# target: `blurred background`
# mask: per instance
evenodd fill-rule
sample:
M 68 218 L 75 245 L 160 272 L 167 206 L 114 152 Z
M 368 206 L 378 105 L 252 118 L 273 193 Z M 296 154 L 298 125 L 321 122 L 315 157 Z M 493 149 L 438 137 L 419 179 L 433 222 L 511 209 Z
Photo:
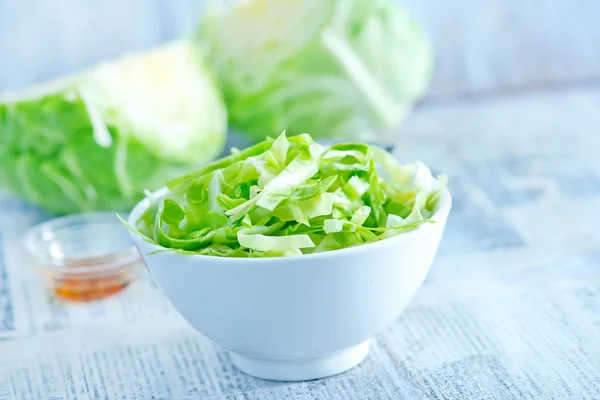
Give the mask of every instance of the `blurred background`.
M 590 143 L 600 127 L 600 3 L 596 0 L 490 0 L 483 2 L 475 0 L 404 0 L 400 2 L 421 25 L 433 45 L 435 67 L 430 86 L 414 113 L 403 123 L 400 134 L 402 145 L 396 150 L 403 160 L 421 159 L 437 171 L 444 171 L 455 177 L 451 185 L 470 183 L 486 194 L 477 198 L 483 210 L 525 203 L 523 199 L 533 200 L 539 193 L 569 195 L 583 182 L 590 185 L 587 192 L 600 193 L 600 179 L 595 172 L 597 158 Z M 0 4 L 0 91 L 18 89 L 87 67 L 132 51 L 146 50 L 180 36 L 194 33 L 206 3 L 200 0 L 99 0 L 92 2 L 73 0 L 2 0 Z M 581 166 L 540 178 L 540 171 L 564 159 L 577 160 Z M 480 245 L 487 248 L 519 242 L 510 235 L 500 234 Z M 534 188 L 514 193 L 510 182 L 516 177 Z M 468 243 L 486 236 L 475 234 L 463 242 Z M 540 153 L 545 157 L 544 165 L 535 164 Z M 499 219 L 497 231 L 506 231 L 504 222 Z M 538 233 L 542 236 L 547 232 L 541 228 Z
M 407 0 L 402 2 L 424 27 L 434 44 L 436 65 L 434 77 L 426 101 L 493 92 L 532 90 L 600 81 L 600 4 L 595 0 L 490 0 L 483 2 L 475 0 L 458 0 L 451 2 L 436 0 Z M 202 0 L 98 0 L 93 2 L 74 0 L 2 0 L 0 6 L 0 91 L 19 88 L 88 66 L 105 58 L 119 55 L 127 51 L 146 49 L 193 30 L 204 5 Z
M 490 213 L 493 207 L 521 204 L 528 198 L 532 200 L 541 193 L 570 196 L 574 189 L 600 194 L 600 177 L 595 173 L 597 157 L 590 143 L 600 128 L 600 3 L 596 0 L 490 0 L 483 2 L 475 0 L 404 0 L 399 1 L 418 22 L 433 45 L 434 69 L 431 82 L 416 109 L 401 126 L 396 153 L 404 161 L 422 160 L 434 169 L 451 174 L 451 185 L 470 185 L 473 193 L 484 192 L 475 201 L 486 203 L 480 209 Z M 99 0 L 92 2 L 73 0 L 0 0 L 0 92 L 16 90 L 91 66 L 103 60 L 114 58 L 129 52 L 148 50 L 175 38 L 195 33 L 207 2 L 199 0 Z M 40 167 L 36 157 L 28 164 L 19 154 L 19 142 L 17 138 L 15 161 L 4 162 L 8 176 L 20 160 L 21 172 L 13 179 L 13 186 L 20 190 L 22 176 L 43 177 L 28 187 L 38 187 L 43 196 L 24 193 L 22 197 L 42 205 L 52 192 L 63 203 L 62 185 L 47 189 L 41 183 L 49 180 L 39 173 Z M 90 166 L 85 179 L 110 201 L 125 196 L 108 183 L 119 180 L 117 171 L 113 171 L 110 179 L 94 176 L 112 169 L 114 153 L 96 147 L 98 166 Z M 569 159 L 580 163 L 569 170 L 540 178 L 540 171 Z M 495 247 L 518 242 L 513 235 L 500 234 L 480 246 Z M 82 192 L 83 206 L 64 209 L 46 207 L 52 211 L 73 212 L 86 208 L 114 208 L 113 203 L 90 205 Z M 243 146 L 257 137 L 227 136 L 228 145 Z M 260 114 L 259 102 L 239 103 L 236 108 Z M 142 196 L 141 187 L 147 187 L 143 179 L 125 205 L 130 206 Z M 54 169 L 61 169 L 67 180 L 76 180 L 58 158 Z M 60 128 L 68 143 L 81 135 Z M 513 179 L 524 181 L 515 184 L 533 187 L 514 194 Z M 463 241 L 468 244 L 485 236 L 478 233 Z M 260 134 L 276 134 L 270 130 L 259 124 Z M 542 166 L 535 163 L 540 154 L 546 160 Z M 500 218 L 496 230 L 506 231 Z M 155 158 L 148 158 L 147 165 L 157 165 Z M 135 163 L 129 166 L 130 172 L 139 169 Z M 184 82 L 190 92 L 200 92 Z M 580 189 L 582 181 L 589 185 L 588 189 Z M 242 118 L 237 125 L 249 124 Z M 292 102 L 291 108 L 303 108 Z M 160 175 L 154 182 L 163 183 Z M 26 111 L 21 119 L 27 122 Z M 33 132 L 30 126 L 23 132 Z

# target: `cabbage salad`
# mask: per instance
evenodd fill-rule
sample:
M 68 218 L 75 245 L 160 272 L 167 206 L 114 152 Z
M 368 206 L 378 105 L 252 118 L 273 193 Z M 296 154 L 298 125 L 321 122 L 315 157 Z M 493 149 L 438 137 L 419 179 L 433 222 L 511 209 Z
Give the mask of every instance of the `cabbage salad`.
M 213 256 L 248 257 L 290 256 L 336 250 L 377 241 L 410 231 L 423 224 L 432 223 L 431 217 L 446 186 L 446 176 L 433 177 L 428 168 L 421 163 L 402 165 L 383 149 L 361 143 L 346 143 L 323 147 L 306 134 L 289 137 L 284 132 L 276 139 L 270 138 L 244 150 L 232 149 L 231 155 L 214 162 L 195 172 L 168 182 L 167 192 L 153 199 L 134 227 L 127 226 L 150 242 L 175 251 Z

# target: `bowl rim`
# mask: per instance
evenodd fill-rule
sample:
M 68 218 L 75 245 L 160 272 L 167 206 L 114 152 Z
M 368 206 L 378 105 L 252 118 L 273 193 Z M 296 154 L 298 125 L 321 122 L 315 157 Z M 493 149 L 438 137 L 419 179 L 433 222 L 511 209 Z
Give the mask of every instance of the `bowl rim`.
M 321 258 L 338 257 L 344 255 L 350 255 L 366 251 L 375 251 L 383 246 L 388 246 L 402 242 L 419 233 L 429 229 L 434 229 L 436 224 L 447 219 L 452 205 L 452 197 L 448 188 L 444 188 L 437 209 L 430 219 L 436 223 L 434 224 L 423 224 L 413 230 L 386 239 L 371 243 L 335 250 L 316 253 L 297 255 L 293 256 L 244 258 L 238 257 L 225 257 L 186 253 L 169 252 L 170 249 L 159 245 L 147 242 L 137 233 L 129 231 L 139 251 L 138 241 L 144 241 L 145 245 L 153 249 L 145 255 L 157 251 L 167 250 L 162 254 L 196 257 L 200 260 L 219 260 L 225 263 L 247 264 L 270 263 L 277 263 L 283 260 L 298 259 L 309 259 L 313 260 Z M 135 226 L 136 221 L 149 206 L 153 200 L 168 192 L 168 188 L 164 187 L 152 193 L 136 204 L 129 214 L 127 221 L 129 225 Z
M 102 223 L 114 224 L 115 228 L 119 228 L 120 224 L 112 212 L 99 211 L 97 212 L 86 212 L 51 218 L 35 225 L 26 231 L 21 238 L 21 246 L 33 267 L 38 270 L 55 274 L 67 273 L 73 276 L 112 271 L 120 269 L 141 260 L 133 241 L 129 244 L 116 251 L 108 252 L 104 254 L 75 258 L 67 258 L 63 260 L 55 259 L 49 259 L 42 262 L 39 256 L 39 250 L 35 246 L 35 238 L 43 235 L 43 231 L 60 229 L 62 225 L 67 224 L 72 221 L 82 220 L 86 223 L 92 225 Z M 80 262 L 84 265 L 67 265 L 68 260 Z

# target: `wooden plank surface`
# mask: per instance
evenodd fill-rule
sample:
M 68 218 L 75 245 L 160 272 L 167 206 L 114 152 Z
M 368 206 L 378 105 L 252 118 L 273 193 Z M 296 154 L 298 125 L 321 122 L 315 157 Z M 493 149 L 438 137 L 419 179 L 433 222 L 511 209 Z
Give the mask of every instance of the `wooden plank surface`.
M 0 196 L 0 305 L 15 312 L 0 314 L 0 336 L 10 334 L 9 340 L 0 341 L 0 399 L 70 398 L 75 400 L 102 397 L 175 399 L 357 399 L 516 400 L 527 399 L 600 399 L 600 226 L 596 220 L 600 209 L 600 139 L 599 87 L 490 99 L 431 104 L 414 112 L 402 129 L 397 154 L 403 161 L 422 159 L 436 171 L 449 173 L 453 206 L 439 252 L 423 286 L 401 316 L 374 340 L 368 359 L 353 370 L 327 379 L 305 382 L 268 382 L 246 376 L 236 369 L 225 351 L 182 325 L 181 319 L 153 285 L 141 285 L 121 297 L 75 309 L 44 296 L 43 283 L 15 257 L 21 233 L 40 218 L 39 212 L 10 196 Z

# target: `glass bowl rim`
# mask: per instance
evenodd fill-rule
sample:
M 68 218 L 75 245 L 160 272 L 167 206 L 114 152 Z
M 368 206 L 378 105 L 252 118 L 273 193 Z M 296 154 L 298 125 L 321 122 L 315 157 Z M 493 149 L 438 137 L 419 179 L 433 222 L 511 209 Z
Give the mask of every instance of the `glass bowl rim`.
M 43 239 L 43 232 L 56 232 L 62 229 L 71 222 L 77 221 L 81 224 L 90 225 L 112 223 L 117 227 L 122 224 L 117 220 L 117 213 L 111 212 L 87 212 L 52 218 L 32 227 L 23 235 L 22 246 L 31 264 L 37 269 L 46 273 L 53 273 L 57 274 L 66 273 L 73 276 L 92 273 L 107 272 L 123 268 L 142 260 L 133 242 L 116 251 L 111 251 L 98 255 L 92 255 L 88 257 L 67 257 L 60 259 L 49 256 L 41 258 L 40 254 L 48 254 L 47 249 L 42 252 L 34 246 L 47 241 Z M 75 266 L 67 263 L 75 261 Z M 127 213 L 122 214 L 127 218 Z

